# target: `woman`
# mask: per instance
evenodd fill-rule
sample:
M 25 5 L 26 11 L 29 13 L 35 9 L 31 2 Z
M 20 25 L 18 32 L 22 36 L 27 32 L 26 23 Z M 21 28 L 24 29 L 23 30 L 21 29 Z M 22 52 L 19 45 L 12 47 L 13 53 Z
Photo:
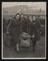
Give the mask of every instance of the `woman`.
M 11 18 L 9 24 L 8 23 L 8 28 L 7 35 L 9 33 L 11 37 L 11 45 L 12 47 L 15 46 L 18 41 L 19 37 L 20 29 L 20 14 L 18 13 L 13 17 Z

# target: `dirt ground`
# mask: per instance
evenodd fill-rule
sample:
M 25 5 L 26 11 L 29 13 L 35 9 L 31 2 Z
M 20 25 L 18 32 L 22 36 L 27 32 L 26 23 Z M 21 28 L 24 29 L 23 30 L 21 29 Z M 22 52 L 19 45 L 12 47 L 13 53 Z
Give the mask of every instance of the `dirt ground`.
M 45 37 L 42 37 L 41 35 L 41 39 L 37 42 L 34 54 L 32 51 L 33 50 L 27 49 L 29 50 L 23 50 L 18 53 L 12 48 L 6 48 L 4 45 L 3 48 L 3 57 L 6 58 L 26 58 L 31 57 L 29 58 L 37 57 L 41 57 L 39 58 L 44 57 L 45 57 Z

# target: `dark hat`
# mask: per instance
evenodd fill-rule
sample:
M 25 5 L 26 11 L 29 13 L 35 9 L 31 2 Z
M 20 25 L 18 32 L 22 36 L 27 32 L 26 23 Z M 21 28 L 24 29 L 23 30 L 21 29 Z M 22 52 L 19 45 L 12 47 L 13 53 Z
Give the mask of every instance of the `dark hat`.
M 19 13 L 17 13 L 16 16 L 18 15 L 22 15 Z

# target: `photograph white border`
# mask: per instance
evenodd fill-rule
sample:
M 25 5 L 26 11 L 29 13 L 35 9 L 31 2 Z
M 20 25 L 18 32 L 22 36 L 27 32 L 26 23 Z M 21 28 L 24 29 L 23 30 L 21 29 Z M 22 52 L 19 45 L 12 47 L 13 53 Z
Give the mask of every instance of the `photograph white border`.
M 3 55 L 3 6 L 2 8 L 2 21 L 1 19 L 2 25 L 2 33 L 1 37 L 2 35 L 1 39 L 2 37 L 1 46 L 1 51 L 2 55 L 1 53 L 2 59 L 46 59 L 46 34 L 47 34 L 46 32 L 47 28 L 46 30 L 47 24 L 46 26 L 47 20 L 45 16 L 45 57 L 39 58 L 40 57 L 36 58 L 31 57 L 33 58 L 4 58 Z M 46 11 L 46 9 L 44 10 Z M 46 14 L 46 12 L 44 13 Z M 45 1 L 45 3 L 46 3 L 46 2 Z

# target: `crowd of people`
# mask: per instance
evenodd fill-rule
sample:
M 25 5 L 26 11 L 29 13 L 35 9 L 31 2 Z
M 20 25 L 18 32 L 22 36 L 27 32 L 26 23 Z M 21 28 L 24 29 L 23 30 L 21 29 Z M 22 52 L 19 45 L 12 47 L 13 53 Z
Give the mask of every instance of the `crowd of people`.
M 40 39 L 41 34 L 46 30 L 41 31 L 43 30 L 42 29 L 46 29 L 44 28 L 45 26 L 45 21 L 46 20 L 42 19 L 41 20 L 37 18 L 35 19 L 36 18 L 32 19 L 33 18 L 28 15 L 20 14 L 18 13 L 14 16 L 9 18 L 8 22 L 6 24 L 4 21 L 3 25 L 5 25 L 3 27 L 4 31 L 2 31 L 6 33 L 6 34 L 11 36 L 10 43 L 15 45 L 15 44 L 19 42 L 19 38 L 21 33 L 24 32 L 29 34 L 30 36 L 31 34 L 31 39 L 33 44 L 33 48 L 35 48 L 36 42 L 37 41 L 41 40 Z M 32 37 L 34 34 L 35 37 L 34 38 Z M 43 28 L 42 27 L 41 25 L 43 25 Z M 6 19 L 2 20 L 5 21 L 5 20 Z

